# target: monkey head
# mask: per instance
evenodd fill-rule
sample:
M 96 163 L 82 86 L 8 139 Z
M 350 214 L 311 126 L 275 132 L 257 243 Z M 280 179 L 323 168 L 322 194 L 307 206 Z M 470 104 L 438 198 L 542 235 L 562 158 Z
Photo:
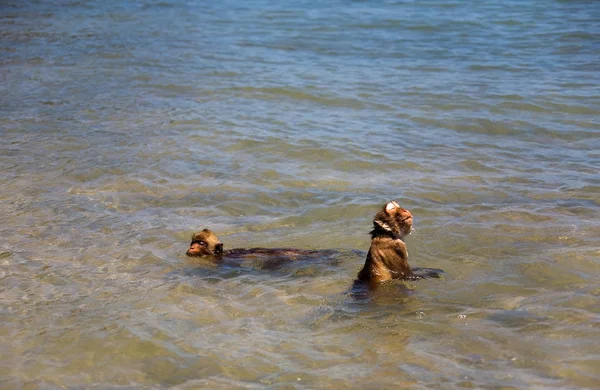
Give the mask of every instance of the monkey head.
M 223 252 L 223 245 L 212 231 L 208 229 L 204 229 L 201 231 L 193 234 L 189 249 L 187 250 L 186 255 L 194 257 L 201 257 L 215 255 L 221 255 Z

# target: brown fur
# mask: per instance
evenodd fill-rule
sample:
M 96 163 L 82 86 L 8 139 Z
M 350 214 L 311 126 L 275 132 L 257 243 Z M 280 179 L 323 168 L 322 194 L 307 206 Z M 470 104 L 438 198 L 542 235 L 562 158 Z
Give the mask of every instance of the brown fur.
M 186 255 L 193 257 L 216 256 L 223 254 L 223 244 L 219 240 L 215 234 L 209 229 L 204 229 L 201 231 L 193 234 L 191 243 Z
M 413 220 L 412 214 L 407 210 L 399 206 L 396 202 L 392 201 L 385 205 L 375 216 L 373 222 L 374 227 L 371 233 L 372 239 L 370 248 L 363 268 L 358 274 L 358 280 L 374 283 L 379 283 L 394 279 L 409 279 L 418 278 L 413 273 L 408 263 L 408 254 L 406 246 L 402 238 L 412 232 Z
M 267 257 L 277 261 L 296 260 L 331 255 L 334 251 L 320 250 L 307 250 L 291 248 L 237 248 L 224 251 L 223 244 L 210 229 L 205 229 L 192 235 L 192 240 L 186 254 L 191 257 L 201 257 L 212 256 L 220 258 L 223 257 L 239 259 L 245 259 L 262 258 Z
M 386 281 L 394 279 L 416 280 L 424 278 L 439 278 L 443 270 L 427 268 L 417 268 L 411 269 L 408 262 L 408 253 L 403 238 L 411 233 L 413 229 L 413 218 L 411 212 L 399 206 L 395 201 L 386 204 L 374 217 L 371 244 L 364 266 L 358 274 L 358 280 L 373 286 Z M 222 243 L 209 228 L 194 234 L 186 255 L 194 257 L 212 256 L 220 262 L 222 258 L 241 259 L 269 258 L 273 263 L 266 268 L 292 260 L 311 259 L 318 259 L 336 254 L 334 250 L 306 250 L 290 248 L 238 248 L 224 251 Z

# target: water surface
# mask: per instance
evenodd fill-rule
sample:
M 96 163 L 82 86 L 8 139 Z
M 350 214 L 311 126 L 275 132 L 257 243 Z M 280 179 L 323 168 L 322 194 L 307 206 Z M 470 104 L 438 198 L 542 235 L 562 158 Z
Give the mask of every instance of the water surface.
M 180 1 L 8 1 L 0 4 L 0 208 L 1 388 L 64 388 L 403 388 L 566 389 L 597 388 L 600 383 L 599 235 L 600 230 L 600 5 L 594 1 L 442 1 L 226 2 Z M 414 213 L 417 231 L 406 239 L 412 265 L 445 269 L 445 279 L 408 284 L 390 283 L 363 300 L 346 294 L 368 250 L 372 216 L 392 198 Z M 272 273 L 253 262 L 240 269 L 184 257 L 192 231 L 212 227 L 228 248 L 256 246 L 340 250 L 334 261 L 292 264 Z

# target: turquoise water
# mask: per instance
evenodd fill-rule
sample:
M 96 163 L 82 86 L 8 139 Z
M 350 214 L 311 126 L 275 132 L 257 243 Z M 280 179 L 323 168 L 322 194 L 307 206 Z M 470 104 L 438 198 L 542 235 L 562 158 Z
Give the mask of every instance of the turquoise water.
M 0 6 L 0 208 L 1 388 L 64 388 L 403 388 L 566 389 L 597 388 L 600 383 L 599 335 L 600 141 L 600 3 L 593 1 L 382 1 L 290 2 L 256 1 L 25 1 L 6 0 Z M 445 269 L 445 279 L 409 284 L 392 283 L 358 302 L 346 294 L 368 251 L 371 220 L 379 208 L 392 198 L 414 213 L 416 232 L 406 239 L 411 265 Z M 258 246 L 340 250 L 335 261 L 291 264 L 272 272 L 251 261 L 242 268 L 219 267 L 184 255 L 191 233 L 207 226 L 215 231 L 228 248 Z

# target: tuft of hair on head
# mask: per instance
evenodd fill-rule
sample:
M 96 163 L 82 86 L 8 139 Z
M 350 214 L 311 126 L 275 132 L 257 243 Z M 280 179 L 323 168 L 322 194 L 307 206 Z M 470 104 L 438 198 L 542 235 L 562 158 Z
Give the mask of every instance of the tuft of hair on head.
M 386 212 L 389 213 L 394 210 L 400 207 L 398 203 L 394 201 L 391 201 L 386 204 L 385 209 Z

